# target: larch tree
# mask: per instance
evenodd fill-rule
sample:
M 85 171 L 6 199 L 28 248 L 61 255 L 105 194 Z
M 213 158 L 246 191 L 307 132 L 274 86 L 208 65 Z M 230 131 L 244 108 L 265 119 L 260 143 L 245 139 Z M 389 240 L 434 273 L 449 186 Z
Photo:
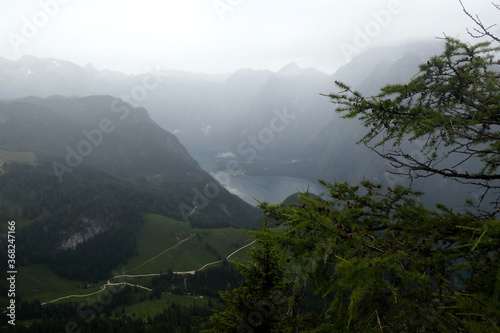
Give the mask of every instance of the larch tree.
M 301 195 L 302 204 L 261 205 L 268 219 L 277 225 L 274 234 L 256 235 L 273 243 L 285 255 L 290 255 L 292 264 L 301 268 L 301 278 L 311 291 L 331 301 L 318 318 L 314 332 L 500 332 L 500 261 L 497 254 L 500 244 L 500 223 L 497 219 L 500 157 L 500 74 L 494 60 L 496 50 L 488 43 L 469 45 L 447 37 L 445 51 L 421 66 L 419 74 L 406 84 L 385 86 L 378 95 L 366 97 L 342 83 L 337 83 L 341 92 L 328 95 L 346 117 L 358 118 L 369 130 L 361 141 L 410 177 L 437 175 L 484 188 L 482 199 L 489 202 L 469 203 L 468 209 L 458 211 L 437 203 L 435 209 L 427 209 L 417 197 L 422 194 L 400 185 L 388 188 L 366 181 L 356 184 L 322 182 L 327 190 L 322 196 Z M 426 160 L 417 160 L 403 149 L 403 143 L 418 139 L 425 143 L 421 147 Z M 382 145 L 387 147 L 381 153 L 377 148 Z
M 346 118 L 357 118 L 369 130 L 359 141 L 395 166 L 401 174 L 414 178 L 436 175 L 482 188 L 482 196 L 478 202 L 468 202 L 468 208 L 457 210 L 438 203 L 434 209 L 426 208 L 418 197 L 423 194 L 401 185 L 388 187 L 365 180 L 358 184 L 321 182 L 327 190 L 321 195 L 299 194 L 300 203 L 261 204 L 267 224 L 263 230 L 253 233 L 256 240 L 265 245 L 275 259 L 280 258 L 279 273 L 267 293 L 279 290 L 293 271 L 295 278 L 292 289 L 300 285 L 323 299 L 325 306 L 313 315 L 307 315 L 308 309 L 300 306 L 300 298 L 289 298 L 297 314 L 293 323 L 296 331 L 304 332 L 500 332 L 500 223 L 498 219 L 500 178 L 500 69 L 496 39 L 477 17 L 470 15 L 479 26 L 475 31 L 477 37 L 492 37 L 492 40 L 473 45 L 445 37 L 445 51 L 420 66 L 420 70 L 408 83 L 385 86 L 376 96 L 364 96 L 344 83 L 336 82 L 340 92 L 327 95 Z M 253 290 L 249 287 L 226 295 L 231 311 L 251 303 Z M 417 159 L 404 149 L 404 143 L 419 140 L 423 159 Z M 247 267 L 259 267 L 262 258 L 254 256 Z

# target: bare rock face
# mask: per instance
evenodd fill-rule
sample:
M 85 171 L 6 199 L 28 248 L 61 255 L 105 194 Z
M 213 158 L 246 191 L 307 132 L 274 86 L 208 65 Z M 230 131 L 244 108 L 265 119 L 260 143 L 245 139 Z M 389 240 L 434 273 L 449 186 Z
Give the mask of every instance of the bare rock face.
M 81 244 L 108 230 L 110 227 L 101 222 L 96 219 L 92 219 L 87 217 L 83 217 L 76 223 L 81 230 L 74 233 L 70 236 L 62 241 L 58 249 L 65 250 L 73 250 L 77 248 Z

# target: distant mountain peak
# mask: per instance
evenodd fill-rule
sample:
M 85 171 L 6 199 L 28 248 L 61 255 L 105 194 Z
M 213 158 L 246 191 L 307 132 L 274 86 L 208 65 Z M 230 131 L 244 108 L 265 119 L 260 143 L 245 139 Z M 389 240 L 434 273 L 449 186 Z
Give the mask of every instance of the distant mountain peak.
M 303 68 L 299 66 L 296 62 L 291 62 L 286 65 L 279 71 L 276 74 L 277 77 L 290 78 L 300 75 L 310 78 L 314 78 L 319 79 L 328 77 L 328 75 L 312 67 Z
M 286 76 L 284 77 L 294 76 L 301 73 L 302 72 L 302 68 L 300 68 L 296 62 L 290 62 L 281 69 L 277 74 L 280 76 Z
M 97 68 L 90 62 L 86 64 L 84 68 L 88 71 L 91 72 L 98 72 Z
M 42 59 L 37 57 L 36 57 L 32 55 L 23 55 L 19 60 L 19 61 L 24 62 L 28 61 L 31 62 L 35 61 L 39 61 Z

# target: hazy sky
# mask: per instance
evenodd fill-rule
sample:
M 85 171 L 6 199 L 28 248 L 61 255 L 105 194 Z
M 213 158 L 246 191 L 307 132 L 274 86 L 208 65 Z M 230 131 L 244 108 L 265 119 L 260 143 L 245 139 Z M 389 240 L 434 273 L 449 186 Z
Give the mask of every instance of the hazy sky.
M 292 60 L 303 67 L 313 66 L 330 74 L 349 60 L 353 53 L 374 46 L 380 46 L 418 39 L 428 39 L 448 35 L 467 39 L 466 28 L 475 26 L 462 11 L 458 0 L 223 0 L 0 0 L 0 56 L 14 60 L 26 54 L 67 60 L 83 65 L 91 61 L 98 69 L 111 69 L 131 73 L 145 72 L 148 66 L 208 73 L 228 73 L 240 68 L 266 69 L 277 70 Z M 496 11 L 489 0 L 462 0 L 471 12 L 479 15 L 485 24 L 492 25 L 500 20 L 500 11 Z

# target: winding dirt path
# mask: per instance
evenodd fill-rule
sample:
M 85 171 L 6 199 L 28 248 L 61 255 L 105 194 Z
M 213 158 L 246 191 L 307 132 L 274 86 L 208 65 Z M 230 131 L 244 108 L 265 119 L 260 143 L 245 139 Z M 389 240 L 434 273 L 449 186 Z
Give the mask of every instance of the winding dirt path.
M 243 249 L 252 245 L 256 242 L 255 240 L 250 243 L 238 249 L 232 253 L 227 256 L 226 259 L 228 259 L 235 254 Z
M 103 285 L 100 290 L 87 294 L 82 294 L 68 295 L 46 302 L 40 304 L 44 305 L 56 302 L 62 300 L 72 298 L 83 298 L 95 295 L 100 293 L 104 291 L 107 287 L 112 286 L 120 286 L 127 285 L 137 287 L 151 292 L 152 289 L 139 285 L 135 284 L 131 284 L 127 282 L 121 282 L 113 283 L 109 281 L 120 278 L 135 278 L 144 277 L 161 276 L 163 273 L 154 273 L 150 274 L 125 274 L 114 276 Z M 208 263 L 198 269 L 190 271 L 173 271 L 174 274 L 182 275 L 189 274 L 193 275 L 197 272 L 202 270 L 211 265 L 214 265 L 222 262 L 225 260 L 229 260 L 229 258 L 238 252 L 254 244 L 255 240 L 250 243 L 241 247 L 230 254 L 223 260 L 216 261 Z M 157 255 L 152 258 L 147 260 L 141 265 L 127 271 L 124 273 L 127 273 L 142 267 L 147 263 L 157 258 L 167 252 L 175 248 L 190 239 L 196 235 L 196 232 L 188 237 L 180 241 L 175 245 L 163 251 Z
M 157 255 L 147 260 L 142 264 L 141 265 L 127 271 L 124 273 L 127 273 L 140 268 L 147 264 L 149 262 L 154 260 L 165 253 L 177 247 L 183 243 L 187 241 L 193 237 L 197 235 L 196 234 L 195 232 L 188 237 L 187 238 L 180 241 L 175 245 L 163 251 Z

